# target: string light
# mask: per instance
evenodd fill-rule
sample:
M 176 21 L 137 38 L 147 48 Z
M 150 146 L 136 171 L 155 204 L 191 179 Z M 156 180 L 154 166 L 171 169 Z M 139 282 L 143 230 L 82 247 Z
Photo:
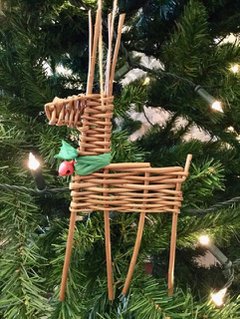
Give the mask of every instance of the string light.
M 199 243 L 204 246 L 207 246 L 207 248 L 216 258 L 223 266 L 224 267 L 230 268 L 232 266 L 232 262 L 222 253 L 218 247 L 214 245 L 210 239 L 210 237 L 206 235 L 201 235 L 199 238 Z
M 222 106 L 221 102 L 216 100 L 216 101 L 211 104 L 211 108 L 216 111 L 223 113 L 224 112 Z
M 37 159 L 33 154 L 33 153 L 30 152 L 29 155 L 28 166 L 30 170 L 34 170 L 34 171 L 38 169 L 40 167 L 40 163 Z
M 195 92 L 201 96 L 211 107 L 212 109 L 221 113 L 224 113 L 224 111 L 220 101 L 217 100 L 204 89 L 199 85 L 197 85 L 193 82 L 188 79 L 187 79 L 176 74 L 175 74 L 161 70 L 156 71 L 145 66 L 141 64 L 134 62 L 129 59 L 129 65 L 133 68 L 138 68 L 148 73 L 153 75 L 157 78 L 160 79 L 164 76 L 171 77 L 176 79 L 187 83 L 193 88 Z M 146 80 L 148 76 L 143 83 L 143 85 L 149 85 L 148 81 L 150 80 Z M 125 48 L 125 53 L 128 58 L 130 56 Z M 237 67 L 235 65 L 234 69 L 235 71 Z M 147 84 L 144 84 L 145 81 L 147 81 Z
M 208 246 L 210 242 L 210 237 L 207 235 L 202 235 L 200 236 L 199 236 L 198 240 L 201 245 L 204 246 Z
M 199 236 L 198 240 L 201 245 L 206 247 L 212 254 L 221 264 L 223 269 L 223 273 L 226 278 L 227 278 L 227 282 L 225 284 L 222 289 L 217 292 L 213 293 L 211 293 L 211 301 L 216 305 L 214 306 L 221 307 L 224 303 L 224 298 L 226 294 L 227 290 L 231 285 L 234 279 L 234 272 L 233 263 L 212 243 L 211 239 L 208 235 L 202 234 L 204 235 Z
M 146 77 L 143 83 L 144 87 L 145 86 L 150 84 L 150 78 L 148 77 Z
M 227 132 L 234 132 L 234 127 L 233 126 L 229 126 L 227 129 Z
M 224 288 L 215 293 L 211 293 L 211 301 L 218 307 L 219 307 L 223 306 L 224 302 L 224 298 L 226 294 L 227 290 L 227 288 Z
M 33 177 L 35 181 L 37 190 L 40 191 L 44 191 L 46 188 L 46 184 L 43 177 L 41 170 L 41 166 L 40 163 L 34 155 L 30 152 L 29 154 L 28 167 L 30 170 Z
M 239 64 L 233 64 L 232 66 L 231 64 L 230 71 L 235 74 L 239 72 L 240 66 L 239 68 Z
M 213 110 L 223 113 L 223 109 L 220 101 L 217 100 L 204 89 L 199 85 L 197 85 L 194 90 L 199 95 L 210 105 Z

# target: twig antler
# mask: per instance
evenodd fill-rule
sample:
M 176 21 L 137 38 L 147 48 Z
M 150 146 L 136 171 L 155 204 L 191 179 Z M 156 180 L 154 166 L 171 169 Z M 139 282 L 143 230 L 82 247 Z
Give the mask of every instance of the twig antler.
M 90 67 L 88 71 L 87 91 L 86 92 L 87 94 L 91 94 L 92 92 L 94 77 L 95 68 L 96 60 L 97 48 L 99 39 L 100 31 L 102 8 L 101 1 L 98 1 L 98 7 L 96 17 L 94 32 L 93 45 L 92 42 L 92 31 L 90 31 L 89 36 L 89 47 L 91 51 L 91 53 L 89 56 L 89 63 Z M 91 16 L 89 20 L 90 30 L 92 30 Z
M 108 53 L 107 57 L 106 74 L 105 87 L 105 91 L 106 95 L 108 95 L 110 94 L 109 89 L 110 89 L 109 84 L 111 68 L 112 47 L 113 36 L 114 30 L 114 23 L 117 9 L 117 5 L 118 1 L 116 0 L 114 0 L 112 13 L 109 13 L 108 18 Z
M 109 82 L 109 95 L 111 95 L 112 94 L 114 77 L 117 61 L 119 51 L 120 47 L 121 39 L 122 28 L 124 23 L 125 17 L 125 13 L 120 15 L 118 24 L 117 37 L 114 52 L 111 69 L 111 72 Z
M 102 32 L 102 1 L 98 0 L 98 7 L 96 17 L 94 36 L 93 37 L 91 12 L 89 12 L 89 67 L 87 85 L 87 89 L 86 94 L 91 94 L 92 93 L 94 77 L 95 67 L 96 62 L 97 48 L 99 52 L 99 66 L 100 88 L 101 93 L 108 97 L 112 95 L 114 77 L 117 61 L 121 40 L 121 33 L 125 18 L 125 14 L 121 14 L 119 18 L 117 35 L 116 42 L 114 50 L 113 59 L 112 57 L 114 25 L 115 18 L 117 10 L 118 1 L 114 0 L 112 13 L 108 14 L 108 48 L 106 68 L 105 79 L 105 88 L 103 82 L 103 55 Z

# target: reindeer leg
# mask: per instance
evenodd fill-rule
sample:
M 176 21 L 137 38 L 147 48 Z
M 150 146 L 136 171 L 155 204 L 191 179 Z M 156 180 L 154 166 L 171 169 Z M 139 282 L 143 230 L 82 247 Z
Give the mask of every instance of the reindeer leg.
M 111 248 L 110 227 L 109 211 L 105 210 L 104 213 L 104 220 L 105 238 L 105 247 L 106 255 L 107 273 L 108 291 L 108 299 L 111 301 L 115 300 L 114 299 L 113 287 L 112 272 L 112 267 Z
M 66 250 L 64 264 L 62 273 L 62 277 L 60 289 L 60 298 L 59 296 L 60 301 L 64 301 L 65 297 L 65 294 L 67 279 L 68 272 L 70 261 L 72 250 L 73 243 L 74 231 L 76 219 L 76 214 L 77 213 L 73 212 L 71 214 L 69 226 L 68 236 Z
M 141 243 L 144 228 L 145 218 L 145 213 L 141 211 L 140 216 L 138 228 L 137 235 L 134 248 L 132 257 L 129 268 L 128 272 L 122 293 L 124 295 L 126 295 L 129 288 L 130 284 L 132 278 L 138 255 Z
M 173 295 L 174 283 L 174 269 L 175 265 L 176 247 L 177 229 L 178 213 L 173 213 L 172 222 L 171 240 L 170 247 L 169 265 L 168 274 L 168 294 L 169 296 Z
M 170 297 L 173 293 L 174 285 L 174 271 L 175 263 L 176 249 L 177 229 L 178 216 L 178 212 L 174 212 L 173 214 L 172 221 L 171 237 L 170 250 L 169 262 L 168 277 L 168 294 Z M 188 154 L 185 165 L 184 170 L 185 171 L 187 177 L 189 169 L 192 157 L 192 155 Z M 176 191 L 180 191 L 181 189 L 181 184 L 177 184 L 176 187 Z M 176 206 L 174 208 L 179 210 Z

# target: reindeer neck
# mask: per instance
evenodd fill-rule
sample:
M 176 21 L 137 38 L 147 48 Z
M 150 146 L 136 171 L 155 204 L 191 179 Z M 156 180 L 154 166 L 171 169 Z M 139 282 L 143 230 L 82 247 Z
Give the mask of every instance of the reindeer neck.
M 87 104 L 84 110 L 82 117 L 82 121 L 81 126 L 77 127 L 80 133 L 79 136 L 79 146 L 78 150 L 80 155 L 97 155 L 111 152 L 111 142 L 112 126 L 113 104 L 113 96 L 101 98 L 101 94 L 93 94 L 87 98 Z

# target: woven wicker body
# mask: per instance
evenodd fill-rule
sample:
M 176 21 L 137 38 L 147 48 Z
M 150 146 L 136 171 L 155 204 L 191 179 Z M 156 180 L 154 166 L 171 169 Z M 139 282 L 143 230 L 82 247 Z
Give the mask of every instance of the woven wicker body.
M 178 212 L 181 205 L 182 197 L 182 192 L 176 190 L 177 184 L 181 184 L 186 179 L 186 174 L 182 167 L 151 168 L 149 163 L 123 163 L 121 164 L 110 164 L 103 169 L 97 172 L 87 176 L 81 176 L 77 175 L 73 176 L 70 186 L 72 200 L 70 210 L 77 213 L 95 211 L 99 211 L 136 212 L 154 213 L 169 212 Z

